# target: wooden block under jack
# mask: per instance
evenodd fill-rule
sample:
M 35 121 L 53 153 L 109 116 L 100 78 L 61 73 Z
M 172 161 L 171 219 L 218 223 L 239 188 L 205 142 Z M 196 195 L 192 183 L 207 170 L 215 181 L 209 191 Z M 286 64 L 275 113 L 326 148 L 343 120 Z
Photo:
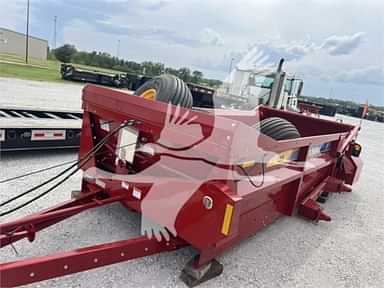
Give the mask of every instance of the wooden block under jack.
M 80 190 L 72 190 L 71 193 L 71 199 L 76 199 L 80 198 L 83 194 Z
M 214 259 L 208 263 L 199 268 L 195 268 L 194 265 L 196 258 L 193 258 L 188 262 L 184 268 L 181 273 L 180 278 L 188 287 L 194 287 L 200 284 L 218 276 L 223 272 L 223 265 Z

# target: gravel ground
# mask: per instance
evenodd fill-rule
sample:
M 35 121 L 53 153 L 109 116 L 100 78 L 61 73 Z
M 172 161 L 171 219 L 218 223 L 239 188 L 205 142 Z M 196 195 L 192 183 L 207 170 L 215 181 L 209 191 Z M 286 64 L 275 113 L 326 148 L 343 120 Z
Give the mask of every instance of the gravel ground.
M 209 287 L 384 287 L 384 169 L 382 169 L 384 154 L 383 144 L 384 124 L 365 121 L 358 140 L 363 146 L 362 158 L 365 164 L 360 180 L 353 188 L 353 193 L 333 195 L 324 206 L 333 219 L 330 223 L 323 222 L 316 225 L 300 218 L 290 217 L 282 218 L 226 253 L 218 259 L 225 267 L 222 275 L 200 286 Z M 16 255 L 10 246 L 0 249 L 0 261 L 2 262 L 95 244 L 133 237 L 139 234 L 139 218 L 117 204 L 85 212 L 39 233 L 33 244 L 23 240 L 14 244 L 20 255 Z M 192 248 L 185 249 L 144 258 L 38 283 L 28 287 L 186 287 L 178 278 L 180 271 L 193 254 Z M 80 85 L 53 84 L 0 78 L 1 103 L 24 105 L 37 104 L 46 107 L 53 105 L 59 108 L 77 109 L 80 105 Z M 3 155 L 0 164 L 0 179 L 6 178 L 76 158 L 76 151 L 48 151 L 50 152 L 15 153 Z M 30 206 L 21 212 L 12 215 L 9 219 L 29 213 L 68 199 L 71 190 L 79 189 L 81 175 L 77 174 L 52 194 Z M 4 200 L 30 186 L 40 183 L 56 171 L 45 173 L 10 183 L 1 184 L 0 200 Z M 356 119 L 340 116 L 347 122 L 359 122 Z M 28 91 L 28 98 L 23 95 L 24 91 Z M 70 103 L 64 102 L 65 99 L 71 99 Z
M 25 107 L 29 106 L 34 107 L 52 109 L 50 108 L 55 108 L 73 110 L 81 110 L 81 92 L 83 85 L 79 84 L 65 83 L 66 84 L 38 81 L 34 81 L 0 77 L 0 106 L 11 105 L 15 105 Z

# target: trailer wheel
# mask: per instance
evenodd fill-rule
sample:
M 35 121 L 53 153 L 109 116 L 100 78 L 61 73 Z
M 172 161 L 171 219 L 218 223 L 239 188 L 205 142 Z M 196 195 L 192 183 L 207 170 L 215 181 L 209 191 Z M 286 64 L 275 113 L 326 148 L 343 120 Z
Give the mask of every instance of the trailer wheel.
M 73 76 L 74 68 L 74 67 L 70 65 L 65 65 L 61 70 L 62 79 L 67 80 L 71 80 L 72 74 Z
M 301 136 L 299 132 L 295 126 L 290 122 L 282 118 L 278 117 L 269 117 L 259 122 L 253 126 L 257 129 L 262 133 L 276 140 L 282 140 L 300 138 Z
M 147 81 L 136 90 L 135 94 L 146 99 L 150 100 L 155 101 L 155 100 L 168 103 L 170 102 L 175 105 L 179 105 L 187 108 L 191 108 L 193 104 L 193 99 L 190 91 L 188 87 L 185 82 L 178 78 L 172 75 L 166 74 L 154 78 Z

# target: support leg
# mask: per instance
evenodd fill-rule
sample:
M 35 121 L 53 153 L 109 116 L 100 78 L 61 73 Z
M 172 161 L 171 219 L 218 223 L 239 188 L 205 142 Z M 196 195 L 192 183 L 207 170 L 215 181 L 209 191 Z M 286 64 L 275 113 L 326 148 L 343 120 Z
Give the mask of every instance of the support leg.
M 197 258 L 195 257 L 188 262 L 182 272 L 179 278 L 189 287 L 194 287 L 202 283 L 218 276 L 223 272 L 223 265 L 214 259 L 200 267 L 196 269 Z

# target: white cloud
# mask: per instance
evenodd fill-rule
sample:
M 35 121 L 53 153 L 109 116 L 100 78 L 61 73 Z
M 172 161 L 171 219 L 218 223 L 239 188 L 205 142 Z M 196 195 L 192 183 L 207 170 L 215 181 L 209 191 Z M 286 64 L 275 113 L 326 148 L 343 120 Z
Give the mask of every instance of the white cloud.
M 139 61 L 146 60 L 161 61 L 168 65 L 186 66 L 201 70 L 211 77 L 225 78 L 233 57 L 238 61 L 248 53 L 249 63 L 268 65 L 275 67 L 280 57 L 286 58 L 287 70 L 293 67 L 300 72 L 300 78 L 328 79 L 334 75 L 341 81 L 352 79 L 358 75 L 373 73 L 373 68 L 383 61 L 384 41 L 382 28 L 384 24 L 384 0 L 371 0 L 367 3 L 362 0 L 341 0 L 337 1 L 301 0 L 282 1 L 278 0 L 255 1 L 251 0 L 211 0 L 187 1 L 165 0 L 57 0 L 53 1 L 35 0 L 31 2 L 31 33 L 41 38 L 52 39 L 53 10 L 58 16 L 58 40 L 59 44 L 70 41 L 81 49 L 105 51 L 115 54 L 117 39 L 121 40 L 120 55 L 130 60 Z M 16 29 L 22 33 L 25 29 L 25 0 L 0 1 L 6 3 L 0 7 L 0 25 Z M 372 83 L 379 83 L 372 77 L 361 77 L 361 83 L 367 79 Z M 339 71 L 355 71 L 348 73 Z
M 338 73 L 335 77 L 338 81 L 345 82 L 349 82 L 357 84 L 365 83 L 369 84 L 378 85 L 383 85 L 384 83 L 384 67 L 376 65 L 377 66 L 372 66 L 354 69 L 343 71 Z
M 0 4 L 0 27 L 2 27 L 12 29 L 16 29 L 20 23 L 26 24 L 25 16 L 26 12 L 26 8 L 25 1 L 17 0 L 16 0 L 11 3 L 4 3 L 7 1 L 2 1 L 4 2 Z
M 224 40 L 222 36 L 216 31 L 210 28 L 205 28 L 201 31 L 200 36 L 200 41 L 204 44 L 215 46 L 223 46 L 224 44 Z
M 143 0 L 141 1 L 144 8 L 151 10 L 158 10 L 163 8 L 171 4 L 171 1 L 167 0 Z M 127 0 L 123 0 L 125 1 Z
M 308 55 L 309 55 L 315 51 L 316 47 L 313 42 L 307 41 L 300 43 L 282 43 L 280 39 L 275 41 L 264 41 L 250 46 L 247 50 L 230 52 L 227 56 L 222 59 L 224 65 L 215 65 L 219 68 L 226 71 L 228 68 L 228 63 L 233 59 L 235 65 L 241 69 L 266 69 L 275 68 L 281 58 L 284 58 L 286 62 L 295 62 L 299 61 Z
M 170 28 L 166 28 L 159 25 L 147 25 L 143 24 L 135 25 L 122 25 L 113 23 L 109 21 L 100 20 L 102 21 L 96 21 L 95 25 L 96 24 L 99 31 L 105 33 L 119 37 L 123 37 L 127 36 L 139 39 L 155 40 L 161 42 L 169 44 L 176 44 L 185 46 L 190 47 L 195 47 L 200 46 L 200 42 L 198 38 L 193 38 L 192 36 Z
M 345 55 L 349 54 L 355 50 L 363 41 L 364 39 L 365 33 L 359 32 L 352 35 L 348 35 L 338 36 L 334 35 L 327 38 L 321 46 L 321 48 L 326 50 L 329 54 L 334 55 Z

